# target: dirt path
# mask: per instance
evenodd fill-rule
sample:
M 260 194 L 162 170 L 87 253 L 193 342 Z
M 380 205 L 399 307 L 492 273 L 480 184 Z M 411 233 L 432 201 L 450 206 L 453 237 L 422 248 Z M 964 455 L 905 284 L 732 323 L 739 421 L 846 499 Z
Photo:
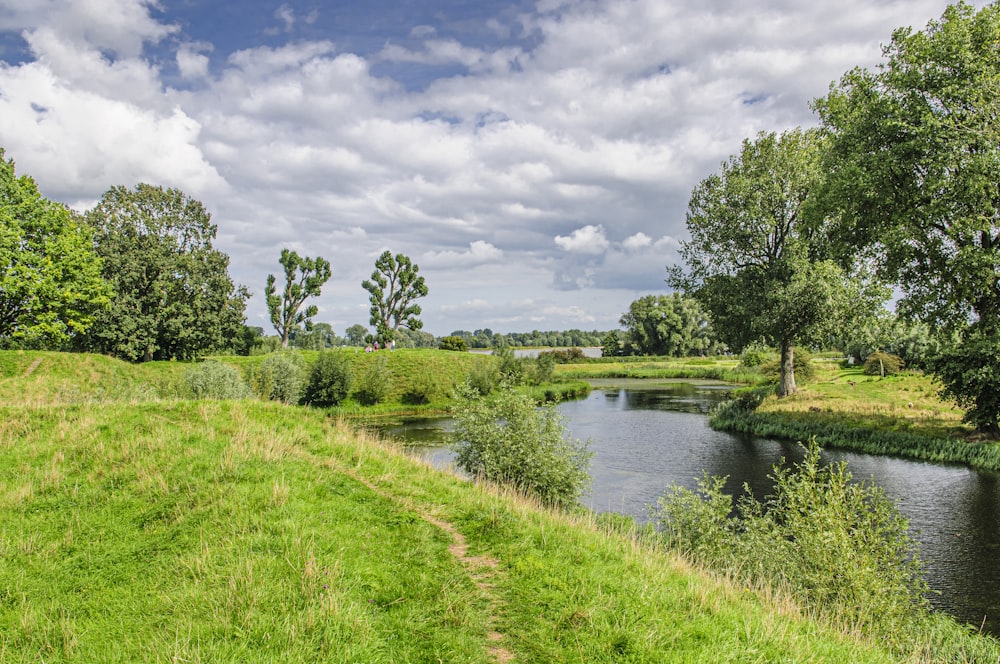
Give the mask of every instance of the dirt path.
M 364 485 L 375 493 L 415 513 L 423 520 L 449 534 L 453 541 L 448 550 L 462 565 L 470 577 L 489 602 L 488 632 L 487 637 L 492 644 L 489 649 L 490 656 L 499 664 L 506 664 L 515 660 L 514 654 L 498 644 L 504 640 L 504 635 L 493 629 L 502 601 L 494 593 L 491 581 L 496 574 L 499 564 L 497 560 L 488 556 L 473 556 L 469 554 L 467 541 L 454 525 L 421 510 L 408 501 L 387 493 L 370 481 L 354 472 L 347 470 L 347 474 Z
M 38 358 L 28 367 L 23 375 L 26 378 L 32 375 L 32 374 L 37 368 L 41 363 L 43 358 Z

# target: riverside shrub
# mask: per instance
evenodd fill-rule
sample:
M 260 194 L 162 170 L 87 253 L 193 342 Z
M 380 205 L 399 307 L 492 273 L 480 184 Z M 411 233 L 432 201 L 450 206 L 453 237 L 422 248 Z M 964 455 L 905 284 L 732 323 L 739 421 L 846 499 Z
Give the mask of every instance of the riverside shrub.
M 310 372 L 309 380 L 306 386 L 303 401 L 308 404 L 320 407 L 326 407 L 338 405 L 348 396 L 352 383 L 352 375 L 350 358 L 344 353 L 336 351 L 326 351 L 320 353 Z
M 897 374 L 903 370 L 905 364 L 903 360 L 898 356 L 879 351 L 869 355 L 864 364 L 864 374 L 878 376 L 885 375 L 885 376 Z
M 566 437 L 561 418 L 552 406 L 537 407 L 530 397 L 504 386 L 484 396 L 466 383 L 455 390 L 456 401 L 453 411 L 455 422 L 453 440 L 457 448 L 456 465 L 475 477 L 510 486 L 536 497 L 547 506 L 565 509 L 578 506 L 580 495 L 590 484 L 588 443 Z
M 297 403 L 301 396 L 307 378 L 304 362 L 300 356 L 293 352 L 283 351 L 268 355 L 260 364 L 253 376 L 254 391 L 262 398 L 279 401 L 290 404 Z
M 916 545 L 907 532 L 907 522 L 878 486 L 854 482 L 844 462 L 823 465 L 817 443 L 809 443 L 804 460 L 791 468 L 774 467 L 775 492 L 759 501 L 750 496 L 738 500 L 731 516 L 732 498 L 722 493 L 724 478 L 704 478 L 695 492 L 682 487 L 671 487 L 658 500 L 652 516 L 666 543 L 704 565 L 752 586 L 767 586 L 790 593 L 801 606 L 858 630 L 892 639 L 899 629 L 927 616 L 927 588 L 916 552 Z
M 241 373 L 238 368 L 216 361 L 207 361 L 196 365 L 184 373 L 184 385 L 191 396 L 196 399 L 242 399 L 252 396 L 252 392 L 243 380 Z
M 386 358 L 384 353 L 380 353 L 366 366 L 360 376 L 356 392 L 356 398 L 362 405 L 374 405 L 384 400 L 388 393 L 391 386 L 392 374 L 388 367 Z

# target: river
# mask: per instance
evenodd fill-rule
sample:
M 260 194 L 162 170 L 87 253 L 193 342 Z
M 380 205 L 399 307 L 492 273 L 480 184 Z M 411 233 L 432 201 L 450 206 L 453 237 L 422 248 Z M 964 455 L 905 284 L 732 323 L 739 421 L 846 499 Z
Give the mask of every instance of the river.
M 770 491 L 772 468 L 784 458 L 789 463 L 802 460 L 802 448 L 796 444 L 714 431 L 708 425 L 706 412 L 726 394 L 720 386 L 658 381 L 592 381 L 596 389 L 585 399 L 558 404 L 569 436 L 590 441 L 592 488 L 584 503 L 598 511 L 616 511 L 646 521 L 649 507 L 671 483 L 693 488 L 705 472 L 714 476 L 728 476 L 726 491 L 739 495 L 745 482 L 759 498 Z M 882 487 L 910 523 L 911 532 L 919 544 L 935 607 L 1000 637 L 1000 474 L 973 471 L 966 468 L 832 450 L 823 453 L 825 461 L 845 461 L 856 480 L 870 480 Z M 449 467 L 454 455 L 446 444 L 449 419 L 414 421 L 385 432 L 412 445 L 414 452 L 440 467 Z

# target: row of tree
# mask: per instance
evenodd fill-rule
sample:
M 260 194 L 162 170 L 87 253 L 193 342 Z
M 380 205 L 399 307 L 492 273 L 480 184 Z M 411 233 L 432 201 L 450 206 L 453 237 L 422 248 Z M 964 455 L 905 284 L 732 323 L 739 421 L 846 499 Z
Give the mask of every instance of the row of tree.
M 818 129 L 759 134 L 693 190 L 687 213 L 688 240 L 680 251 L 686 266 L 671 268 L 667 282 L 699 301 L 711 315 L 716 334 L 735 351 L 758 339 L 780 349 L 782 361 L 781 395 L 794 393 L 793 346 L 868 327 L 880 314 L 891 283 L 902 293 L 896 308 L 903 317 L 926 324 L 943 346 L 930 365 L 947 394 L 967 409 L 967 420 L 983 431 L 1000 434 L 1000 86 L 1000 5 L 993 3 L 979 10 L 960 2 L 924 30 L 898 29 L 885 49 L 886 62 L 875 70 L 854 69 L 832 86 L 828 95 L 813 102 L 822 124 Z
M 0 316 L 0 345 L 33 348 L 58 348 L 109 354 L 131 361 L 190 359 L 207 352 L 223 350 L 246 352 L 263 336 L 263 330 L 246 326 L 244 313 L 250 292 L 229 277 L 229 256 L 213 246 L 217 230 L 203 204 L 180 191 L 140 183 L 133 189 L 113 186 L 91 210 L 79 215 L 41 195 L 32 177 L 15 173 L 15 166 L 0 147 Z M 315 305 L 303 307 L 308 298 L 318 296 L 333 272 L 328 260 L 308 258 L 285 248 L 278 259 L 284 269 L 284 287 L 279 294 L 275 275 L 269 275 L 265 288 L 268 311 L 283 348 L 296 336 L 313 346 L 324 346 L 335 337 L 331 328 L 314 330 L 311 319 L 319 312 Z M 421 327 L 420 308 L 414 301 L 429 292 L 419 269 L 407 256 L 386 251 L 377 259 L 372 277 L 361 284 L 370 294 L 371 321 L 377 335 L 364 335 L 385 342 L 394 340 L 403 328 L 414 334 Z

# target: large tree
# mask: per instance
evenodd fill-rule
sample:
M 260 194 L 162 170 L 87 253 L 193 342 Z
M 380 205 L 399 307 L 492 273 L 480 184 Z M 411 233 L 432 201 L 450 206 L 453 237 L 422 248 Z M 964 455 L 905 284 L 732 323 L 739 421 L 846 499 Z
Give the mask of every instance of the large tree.
M 93 249 L 91 228 L 74 217 L 64 205 L 42 198 L 33 179 L 26 175 L 16 176 L 14 161 L 4 159 L 4 150 L 0 147 L 0 343 L 34 347 L 58 347 L 74 336 L 85 332 L 92 322 L 95 314 L 110 303 L 110 288 L 101 276 L 100 261 Z
M 294 251 L 283 248 L 279 260 L 284 269 L 285 285 L 281 295 L 277 293 L 275 275 L 268 275 L 265 291 L 266 301 L 271 321 L 280 337 L 282 347 L 287 349 L 292 332 L 304 326 L 307 330 L 311 328 L 311 318 L 318 313 L 318 306 L 311 305 L 301 312 L 301 308 L 307 298 L 321 295 L 321 287 L 328 281 L 332 273 L 330 262 L 319 256 L 315 258 L 301 257 Z
M 819 138 L 814 131 L 791 130 L 782 134 L 760 133 L 755 140 L 745 140 L 740 153 L 722 164 L 720 172 L 704 179 L 692 192 L 686 220 L 691 239 L 683 243 L 681 254 L 688 268 L 687 274 L 678 266 L 672 269 L 668 282 L 693 294 L 710 311 L 718 337 L 737 351 L 753 341 L 763 341 L 780 349 L 781 359 L 780 397 L 795 393 L 794 345 L 819 337 L 845 310 L 852 292 L 857 299 L 856 308 L 869 301 L 859 296 L 865 291 L 852 285 L 841 268 L 824 254 L 824 231 L 822 221 L 810 213 L 810 197 L 819 179 Z
M 201 353 L 229 347 L 242 332 L 246 299 L 250 296 L 244 287 L 235 287 L 228 273 L 229 257 L 211 245 L 217 230 L 203 204 L 180 191 L 140 183 L 133 190 L 120 186 L 112 187 L 85 217 L 94 228 L 97 252 L 102 257 L 104 278 L 112 285 L 114 295 L 110 309 L 98 315 L 89 334 L 79 342 L 84 349 L 111 354 L 132 361 L 147 361 L 155 359 L 190 359 Z
M 371 280 L 365 280 L 361 286 L 370 293 L 370 324 L 375 327 L 378 337 L 384 341 L 392 341 L 398 328 L 402 326 L 415 331 L 420 329 L 424 323 L 417 318 L 421 313 L 421 307 L 413 302 L 418 298 L 426 296 L 428 291 L 424 278 L 418 274 L 420 268 L 402 253 L 394 255 L 387 250 L 377 258 Z
M 626 351 L 632 354 L 682 357 L 710 352 L 719 345 L 713 332 L 708 313 L 697 300 L 674 293 L 670 295 L 647 295 L 632 302 L 628 311 L 621 317 L 620 322 L 627 332 Z
M 979 9 L 963 3 L 948 7 L 940 21 L 931 21 L 924 31 L 898 29 L 885 49 L 886 61 L 874 71 L 857 69 L 847 73 L 815 106 L 831 138 L 827 167 L 829 178 L 824 198 L 839 221 L 839 237 L 846 248 L 873 256 L 886 277 L 899 283 L 905 295 L 898 303 L 900 313 L 946 331 L 957 332 L 964 341 L 950 351 L 939 375 L 945 382 L 946 392 L 968 407 L 968 419 L 985 432 L 1000 433 L 996 393 L 1000 392 L 999 381 L 968 381 L 960 369 L 963 363 L 974 373 L 988 347 L 1000 361 L 996 340 L 1000 334 L 1000 56 L 1000 5 L 994 3 Z

